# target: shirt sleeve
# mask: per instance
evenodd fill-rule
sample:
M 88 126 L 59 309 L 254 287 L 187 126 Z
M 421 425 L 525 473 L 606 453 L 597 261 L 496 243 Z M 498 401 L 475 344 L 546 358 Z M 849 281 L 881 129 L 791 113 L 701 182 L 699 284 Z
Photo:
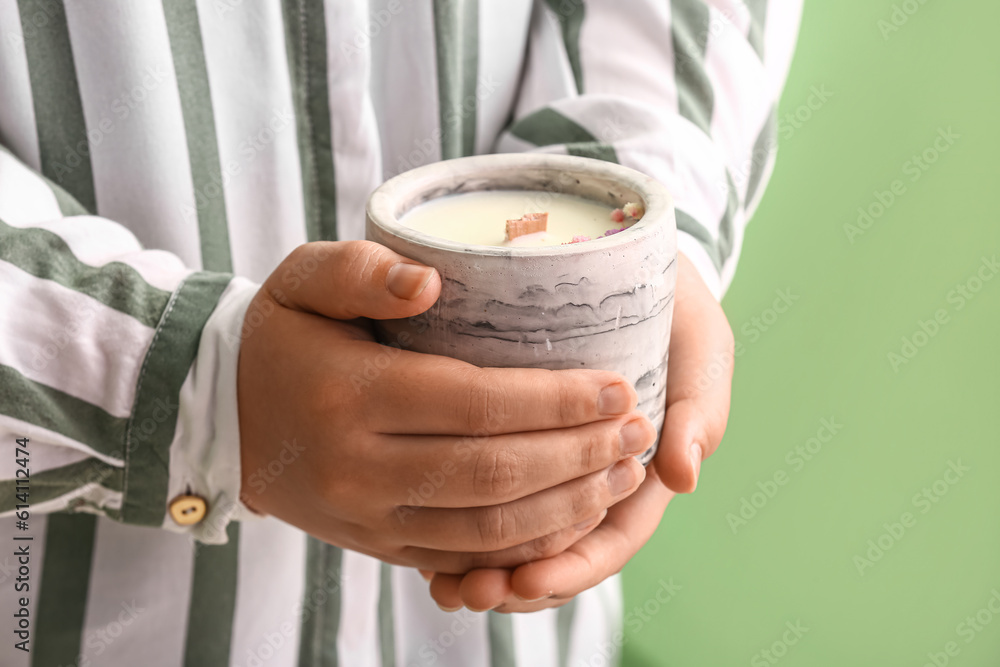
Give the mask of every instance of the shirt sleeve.
M 29 513 L 90 512 L 128 523 L 184 532 L 205 543 L 225 543 L 227 523 L 248 515 L 239 500 L 240 482 L 236 371 L 244 314 L 258 286 L 227 274 L 189 270 L 175 255 L 156 250 L 143 250 L 134 235 L 119 223 L 91 215 L 71 196 L 0 147 L 0 442 L 6 455 L 0 458 L 0 517 L 14 514 L 26 498 L 18 495 L 27 488 Z M 172 499 L 189 494 L 208 501 L 204 519 L 186 527 L 172 520 L 168 508 Z M 27 437 L 27 457 L 15 462 L 15 441 Z
M 746 223 L 758 203 L 773 168 L 777 144 L 777 104 L 791 60 L 801 14 L 800 0 L 536 0 L 518 100 L 510 127 L 498 138 L 498 152 L 542 151 L 559 152 L 614 161 L 655 177 L 667 187 L 675 200 L 679 250 L 690 258 L 713 293 L 720 299 L 734 275 Z

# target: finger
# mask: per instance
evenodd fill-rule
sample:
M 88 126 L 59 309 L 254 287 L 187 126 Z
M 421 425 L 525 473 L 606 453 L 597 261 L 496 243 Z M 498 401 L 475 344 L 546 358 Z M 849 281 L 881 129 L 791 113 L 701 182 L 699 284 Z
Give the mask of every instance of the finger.
M 381 448 L 386 464 L 384 493 L 402 506 L 396 515 L 405 517 L 410 514 L 404 507 L 464 508 L 487 506 L 510 502 L 606 468 L 619 461 L 647 451 L 658 435 L 651 422 L 642 413 L 634 412 L 621 418 L 605 420 L 567 429 L 525 432 L 470 439 L 452 436 L 384 436 Z
M 514 593 L 511 583 L 512 567 L 484 567 L 470 570 L 464 574 L 455 574 L 433 573 L 433 578 L 439 581 L 431 589 L 432 596 L 444 610 L 453 611 L 462 606 L 474 611 L 496 610 L 506 613 L 517 613 L 534 611 L 564 605 L 570 598 L 545 597 L 537 600 L 523 600 Z M 582 532 L 581 536 L 590 532 L 598 526 L 607 514 L 606 510 L 592 520 L 590 527 Z M 528 561 L 516 561 L 518 565 Z
M 382 433 L 480 436 L 571 427 L 630 413 L 638 402 L 633 387 L 620 375 L 611 371 L 479 368 L 451 358 L 394 349 L 385 369 L 363 384 L 368 396 L 366 418 L 369 428 Z M 346 373 L 368 378 L 363 360 L 355 357 Z M 373 345 L 373 354 L 385 353 L 387 348 Z
M 562 598 L 572 597 L 596 585 L 608 577 L 620 571 L 624 566 L 652 536 L 667 505 L 674 495 L 658 478 L 655 463 L 648 466 L 646 479 L 637 491 L 624 501 L 609 509 L 608 515 L 595 530 L 575 543 L 562 553 L 552 558 L 527 563 L 515 569 L 511 579 L 511 585 L 515 595 L 524 600 L 534 600 L 551 597 Z
M 426 507 L 409 516 L 400 534 L 407 543 L 417 547 L 439 548 L 443 543 L 452 551 L 491 552 L 510 548 L 587 521 L 634 492 L 645 477 L 645 469 L 635 458 L 628 458 L 608 468 L 509 503 L 477 508 L 447 509 Z
M 595 528 L 606 513 L 605 509 L 600 515 L 592 519 L 511 548 L 498 551 L 477 553 L 428 549 L 420 547 L 405 547 L 399 556 L 399 560 L 413 564 L 417 564 L 424 568 L 421 572 L 462 575 L 474 569 L 495 568 L 513 568 L 523 563 L 551 557 L 561 553 Z
M 523 600 L 517 597 L 512 588 L 511 581 L 513 570 L 509 568 L 481 568 L 472 570 L 463 576 L 458 591 L 462 604 L 473 611 L 484 611 L 505 607 L 508 612 L 523 610 L 525 611 L 550 607 L 551 598 L 543 598 L 536 600 Z M 591 530 L 597 527 L 607 514 L 607 510 L 592 519 Z
M 433 577 L 430 583 L 429 590 L 431 596 L 442 610 L 449 612 L 458 611 L 464 607 L 461 597 L 460 590 L 461 582 L 464 576 L 461 574 L 446 574 L 436 573 Z
M 426 310 L 436 301 L 440 293 L 441 281 L 436 270 L 404 257 L 378 244 L 367 241 L 307 243 L 295 249 L 266 281 L 264 287 L 266 293 L 283 306 L 336 319 L 347 320 L 363 317 L 375 319 L 389 319 L 410 317 Z
M 686 257 L 679 255 L 678 283 L 668 365 L 667 410 L 656 459 L 663 483 L 676 492 L 685 493 L 695 489 L 703 460 L 713 453 L 721 441 L 726 428 L 729 413 L 734 355 L 733 334 L 723 311 Z
M 435 574 L 430 589 L 431 596 L 444 611 L 454 612 L 464 607 L 476 612 L 490 610 L 500 613 L 528 613 L 544 609 L 560 607 L 569 602 L 572 598 L 545 598 L 535 601 L 524 601 L 516 597 L 510 584 L 512 570 L 506 569 L 473 570 L 465 575 L 451 575 Z

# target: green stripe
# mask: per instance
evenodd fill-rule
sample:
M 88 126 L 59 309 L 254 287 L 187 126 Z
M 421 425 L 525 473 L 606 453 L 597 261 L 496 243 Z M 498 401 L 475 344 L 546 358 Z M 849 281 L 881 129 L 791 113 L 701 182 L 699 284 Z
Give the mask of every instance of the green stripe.
M 737 189 L 727 169 L 727 184 L 728 188 L 727 207 L 719 223 L 718 244 L 720 261 L 724 264 L 731 255 L 735 244 L 735 229 L 734 222 L 739 206 L 739 201 Z
M 143 324 L 152 328 L 156 326 L 170 297 L 169 292 L 150 286 L 132 266 L 119 262 L 111 262 L 98 267 L 90 266 L 79 261 L 66 243 L 59 235 L 43 229 L 13 227 L 0 220 L 0 261 L 5 261 L 38 278 L 46 279 L 93 298 L 111 308 L 131 316 Z
M 572 143 L 566 145 L 567 153 L 574 156 L 591 158 L 605 161 L 617 163 L 617 155 L 615 149 L 611 145 L 599 143 Z
M 479 9 L 478 0 L 434 0 L 433 6 L 437 64 L 439 115 L 441 134 L 441 148 L 442 160 L 475 154 L 477 104 Z
M 569 663 L 569 653 L 574 619 L 576 614 L 577 598 L 573 598 L 557 610 L 557 637 L 558 659 L 560 667 L 568 667 Z
M 379 628 L 381 655 L 381 664 L 385 667 L 394 667 L 396 662 L 392 579 L 392 566 L 383 562 L 380 565 L 380 591 L 378 605 Z
M 216 133 L 214 114 L 198 14 L 195 0 L 163 0 L 162 4 L 171 47 L 185 129 L 200 237 L 202 268 L 206 270 L 228 272 L 233 270 L 226 210 L 222 187 L 223 180 Z
M 490 661 L 489 667 L 516 667 L 517 663 L 514 640 L 513 619 L 510 614 L 502 614 L 490 611 L 487 618 Z
M 714 101 L 714 94 L 705 67 L 705 55 L 710 28 L 710 13 L 708 5 L 701 0 L 671 0 L 672 24 L 672 40 L 675 59 L 675 78 L 678 91 L 678 107 L 681 115 L 709 134 Z
M 340 622 L 341 603 L 340 591 L 342 550 L 308 535 L 307 542 L 306 577 L 303 604 L 303 617 L 300 639 L 298 667 L 338 667 L 337 638 Z
M 753 148 L 750 173 L 748 177 L 747 188 L 745 203 L 752 202 L 760 186 L 772 153 L 777 145 L 777 131 L 778 125 L 776 108 L 772 108 L 763 128 L 757 138 Z
M 714 238 L 708 230 L 691 215 L 677 208 L 675 211 L 676 222 L 678 231 L 686 233 L 695 238 L 704 249 L 713 263 L 717 271 L 721 272 L 722 262 L 717 245 Z
M 123 469 L 112 466 L 98 459 L 91 458 L 57 468 L 31 473 L 30 484 L 20 486 L 22 490 L 27 487 L 29 491 L 28 501 L 30 505 L 35 505 L 58 498 L 86 485 L 95 483 L 114 491 L 121 491 L 123 476 Z M 16 479 L 0 480 L 0 512 L 12 511 L 22 501 L 16 498 L 18 488 Z
M 19 0 L 20 17 L 25 37 L 24 44 L 32 93 L 42 173 L 60 185 L 92 214 L 98 212 L 84 116 L 64 7 L 62 3 L 49 0 Z M 44 17 L 45 21 L 37 21 L 35 17 Z
M 196 543 L 185 647 L 184 667 L 216 667 L 230 664 L 230 649 L 235 608 L 238 573 L 239 523 L 232 522 L 227 525 L 228 543 L 223 545 L 209 545 Z
M 580 33 L 585 14 L 584 0 L 546 0 L 546 3 L 555 14 L 561 25 L 563 40 L 570 66 L 574 76 L 577 92 L 581 94 L 584 92 L 583 76 L 580 53 Z
M 735 231 L 734 220 L 739 207 L 738 194 L 731 177 L 727 170 L 727 206 L 718 226 L 719 231 L 717 239 L 700 223 L 693 216 L 679 209 L 675 209 L 675 214 L 678 231 L 686 233 L 695 238 L 703 246 L 718 272 L 721 272 L 723 264 L 731 256 L 735 243 Z
M 616 151 L 611 145 L 599 141 L 589 130 L 552 108 L 545 107 L 525 117 L 514 124 L 509 131 L 515 136 L 537 146 L 544 146 L 556 144 L 566 144 L 567 152 L 571 155 L 594 158 L 612 162 L 618 162 Z
M 110 456 L 121 458 L 127 420 L 111 415 L 99 407 L 51 387 L 31 380 L 12 367 L 0 364 L 0 413 L 58 433 Z
M 303 188 L 304 204 L 308 241 L 337 241 L 336 192 L 333 156 L 331 117 L 327 73 L 327 43 L 324 0 L 284 0 L 283 8 L 286 48 L 292 86 Z
M 744 0 L 749 12 L 751 20 L 748 33 L 748 41 L 762 60 L 765 54 L 765 25 L 767 13 L 768 0 Z
M 89 514 L 50 514 L 47 521 L 44 558 L 40 572 L 40 583 L 35 614 L 31 661 L 32 667 L 48 667 L 77 664 L 77 659 L 83 648 L 82 641 L 96 528 L 97 517 Z
M 124 522 L 153 526 L 162 525 L 166 506 L 169 475 L 170 446 L 175 432 L 180 389 L 196 356 L 202 330 L 231 278 L 229 274 L 195 273 L 186 280 L 171 299 L 140 372 L 132 415 L 129 420 L 126 441 L 125 483 L 122 516 Z

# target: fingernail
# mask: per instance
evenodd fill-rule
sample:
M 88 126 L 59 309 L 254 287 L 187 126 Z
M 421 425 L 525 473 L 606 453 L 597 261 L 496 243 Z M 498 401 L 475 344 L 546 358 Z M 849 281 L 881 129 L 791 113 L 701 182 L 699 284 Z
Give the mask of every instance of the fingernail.
M 615 383 L 604 388 L 599 395 L 598 408 L 599 412 L 603 415 L 617 415 L 627 413 L 631 408 L 631 395 L 626 386 L 621 383 Z
M 636 419 L 625 424 L 620 431 L 620 450 L 622 456 L 633 456 L 641 453 L 648 448 L 648 439 L 649 433 L 642 420 Z
M 623 493 L 632 487 L 635 482 L 635 474 L 628 459 L 615 465 L 609 473 L 609 486 L 612 496 L 617 496 Z
M 420 570 L 418 570 L 419 573 L 425 581 L 429 582 L 431 581 L 433 577 L 433 573 L 428 571 Z
M 412 300 L 419 296 L 429 282 L 433 274 L 433 268 L 401 262 L 391 268 L 387 275 L 386 284 L 389 291 L 398 298 Z
M 452 608 L 446 607 L 440 604 L 441 603 L 436 603 L 442 611 L 449 612 L 447 613 L 452 613 L 462 609 L 462 606 L 460 606 Z
M 698 478 L 700 474 L 701 463 L 703 455 L 703 451 L 701 447 L 698 443 L 692 443 L 690 450 L 690 454 L 695 484 L 695 489 L 697 486 Z
M 544 595 L 541 597 L 534 599 L 527 599 L 522 597 L 515 593 L 514 595 L 517 599 L 521 601 L 530 603 L 537 602 L 547 599 L 552 596 L 552 594 Z

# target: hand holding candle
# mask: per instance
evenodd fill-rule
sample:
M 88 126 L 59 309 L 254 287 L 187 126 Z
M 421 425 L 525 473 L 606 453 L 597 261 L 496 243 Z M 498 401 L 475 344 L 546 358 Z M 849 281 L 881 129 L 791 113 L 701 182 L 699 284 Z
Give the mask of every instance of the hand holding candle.
M 527 612 L 564 605 L 574 596 L 618 572 L 651 537 L 674 493 L 694 491 L 703 459 L 713 454 L 725 431 L 729 410 L 734 343 L 733 335 L 723 311 L 688 260 L 681 254 L 679 260 L 676 312 L 672 333 L 667 398 L 667 415 L 657 455 L 647 468 L 646 478 L 636 493 L 611 507 L 600 525 L 555 557 L 534 560 L 514 569 L 480 569 L 461 575 L 435 574 L 429 587 L 435 600 L 444 608 L 492 609 L 502 612 Z

